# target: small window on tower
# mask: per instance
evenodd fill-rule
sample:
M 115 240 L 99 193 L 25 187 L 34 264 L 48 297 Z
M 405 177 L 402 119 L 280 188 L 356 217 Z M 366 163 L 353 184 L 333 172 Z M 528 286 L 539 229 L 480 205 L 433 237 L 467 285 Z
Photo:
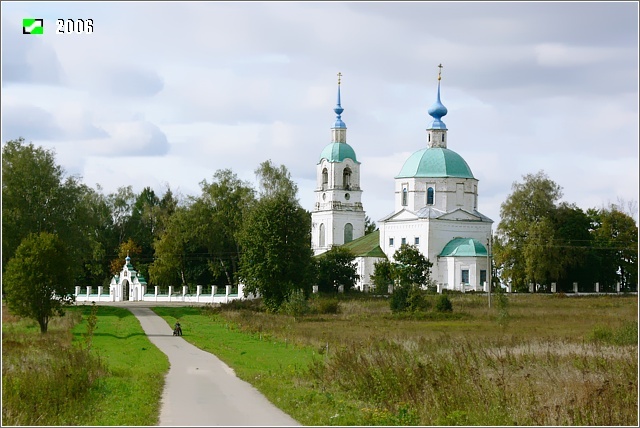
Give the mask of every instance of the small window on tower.
M 431 135 L 432 134 L 428 134 L 428 142 L 430 142 L 431 138 L 430 139 Z
M 442 142 L 445 142 L 445 134 L 442 134 Z
M 402 194 L 402 206 L 407 206 L 408 202 L 408 192 L 407 185 L 403 185 Z

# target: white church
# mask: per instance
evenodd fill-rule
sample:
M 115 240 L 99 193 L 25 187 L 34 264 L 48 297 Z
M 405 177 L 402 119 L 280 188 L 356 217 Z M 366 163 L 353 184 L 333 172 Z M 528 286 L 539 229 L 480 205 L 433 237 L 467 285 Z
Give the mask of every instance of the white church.
M 478 182 L 467 163 L 459 154 L 448 148 L 448 130 L 442 118 L 448 113 L 440 98 L 441 73 L 439 71 L 436 101 L 427 112 L 433 119 L 427 129 L 425 145 L 410 156 L 395 177 L 395 200 L 393 212 L 376 221 L 379 230 L 364 236 L 365 212 L 361 202 L 360 167 L 355 151 L 346 141 L 346 126 L 341 117 L 340 82 L 339 78 L 337 106 L 333 109 L 338 116 L 331 131 L 332 140 L 321 153 L 317 168 L 316 202 L 312 214 L 312 247 L 315 255 L 321 254 L 334 246 L 346 245 L 356 256 L 357 267 L 360 278 L 356 288 L 366 290 L 370 287 L 375 262 L 386 258 L 390 260 L 402 244 L 415 245 L 432 263 L 431 278 L 437 285 L 439 291 L 445 289 L 465 291 L 484 290 L 488 280 L 488 247 L 493 221 L 478 211 Z

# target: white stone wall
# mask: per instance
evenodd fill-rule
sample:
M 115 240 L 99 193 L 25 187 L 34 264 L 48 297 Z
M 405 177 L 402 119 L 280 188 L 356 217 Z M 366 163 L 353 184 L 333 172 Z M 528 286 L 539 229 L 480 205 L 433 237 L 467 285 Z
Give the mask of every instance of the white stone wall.
M 434 188 L 434 203 L 431 207 L 445 212 L 449 212 L 454 210 L 460 208 L 470 211 L 477 209 L 477 202 L 478 180 L 474 179 L 454 178 L 399 178 L 395 180 L 395 212 L 405 209 L 415 212 L 427 206 L 427 189 L 430 187 Z M 408 185 L 408 198 L 406 206 L 402 204 L 403 187 Z M 462 184 L 462 190 L 461 197 L 458 196 L 458 184 Z
M 355 288 L 361 291 L 365 290 L 364 289 L 364 285 L 368 285 L 370 292 L 374 286 L 371 277 L 373 275 L 375 267 L 375 263 L 383 259 L 382 258 L 366 257 L 358 257 L 355 259 L 356 265 L 356 271 L 360 278 L 356 281 Z

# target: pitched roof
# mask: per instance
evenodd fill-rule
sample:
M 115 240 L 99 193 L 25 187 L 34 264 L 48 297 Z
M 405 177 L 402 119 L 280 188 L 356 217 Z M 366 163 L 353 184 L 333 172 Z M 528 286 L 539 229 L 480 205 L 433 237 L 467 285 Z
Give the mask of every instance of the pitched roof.
M 379 245 L 380 231 L 378 230 L 370 233 L 343 245 L 341 247 L 348 249 L 357 257 L 373 257 L 386 258 L 385 254 L 381 249 Z

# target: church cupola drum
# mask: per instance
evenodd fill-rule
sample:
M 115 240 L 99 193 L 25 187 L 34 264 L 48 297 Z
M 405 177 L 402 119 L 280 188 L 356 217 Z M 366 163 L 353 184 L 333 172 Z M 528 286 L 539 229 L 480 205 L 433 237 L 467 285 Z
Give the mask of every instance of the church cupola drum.
M 360 237 L 364 236 L 365 222 L 365 214 L 361 201 L 362 191 L 360 187 L 360 163 L 357 159 L 355 151 L 347 142 L 346 134 L 347 128 L 341 116 L 344 110 L 341 104 L 341 80 L 342 74 L 338 72 L 338 84 L 337 103 L 334 109 L 336 116 L 334 124 L 331 130 L 331 142 L 322 150 L 317 166 L 317 183 L 315 193 L 315 204 L 312 213 L 312 249 L 316 255 L 328 251 L 331 247 L 342 245 Z

